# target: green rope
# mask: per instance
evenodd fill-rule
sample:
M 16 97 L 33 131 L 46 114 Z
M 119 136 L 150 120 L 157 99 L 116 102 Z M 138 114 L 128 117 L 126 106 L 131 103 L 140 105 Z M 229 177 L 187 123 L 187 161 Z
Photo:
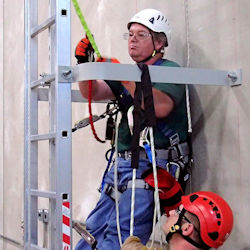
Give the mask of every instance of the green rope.
M 77 1 L 78 0 L 72 0 L 73 4 L 75 8 L 75 10 L 81 22 L 85 32 L 95 52 L 98 57 L 101 58 L 101 55 L 98 49 L 91 32 L 83 16 L 79 5 Z

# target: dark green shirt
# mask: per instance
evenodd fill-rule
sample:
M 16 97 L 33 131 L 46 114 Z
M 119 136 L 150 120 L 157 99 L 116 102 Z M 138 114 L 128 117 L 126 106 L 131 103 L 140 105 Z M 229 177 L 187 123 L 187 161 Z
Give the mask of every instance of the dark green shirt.
M 180 138 L 181 143 L 187 139 L 187 132 L 188 126 L 187 121 L 186 100 L 185 89 L 185 85 L 180 84 L 164 83 L 156 83 L 152 82 L 153 88 L 157 89 L 167 94 L 171 97 L 174 102 L 174 108 L 172 112 L 166 117 L 162 119 L 157 119 L 157 123 L 162 122 L 169 128 L 173 131 L 178 133 Z M 119 126 L 118 139 L 118 151 L 121 152 L 131 149 L 131 141 L 132 137 L 128 126 L 127 115 L 126 113 L 123 113 Z M 169 147 L 169 140 L 157 126 L 154 129 L 154 140 L 156 149 L 165 149 Z M 173 67 L 180 67 L 177 63 L 167 60 L 162 60 L 156 64 L 160 66 Z M 122 82 L 114 81 L 110 83 L 114 89 L 125 89 L 121 83 Z

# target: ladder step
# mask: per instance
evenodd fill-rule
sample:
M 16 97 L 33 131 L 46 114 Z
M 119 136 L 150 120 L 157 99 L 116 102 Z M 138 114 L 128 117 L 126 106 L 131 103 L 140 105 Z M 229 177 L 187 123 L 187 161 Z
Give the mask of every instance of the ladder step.
M 40 79 L 36 80 L 32 82 L 31 81 L 31 86 L 29 87 L 34 88 L 41 86 L 41 85 L 44 86 L 49 83 L 55 81 L 55 74 L 50 74 L 52 75 L 47 75 L 43 77 Z
M 31 249 L 31 250 L 35 249 L 33 250 L 47 250 L 47 248 L 44 248 L 37 245 L 32 244 L 30 245 Z
M 48 140 L 55 139 L 56 135 L 55 133 L 50 133 L 46 134 L 42 134 L 32 135 L 31 134 L 30 141 L 35 141 Z
M 82 97 L 80 91 L 78 90 L 71 90 L 71 98 L 72 102 L 75 102 L 86 103 L 88 100 Z M 49 89 L 47 88 L 38 88 L 38 100 L 41 101 L 48 101 L 49 99 Z M 95 103 L 107 103 L 107 101 L 103 100 L 101 101 L 92 101 Z
M 31 195 L 34 196 L 40 197 L 49 198 L 55 199 L 56 197 L 56 192 L 48 191 L 43 191 L 35 189 L 31 189 L 30 192 Z
M 35 37 L 37 35 L 41 32 L 48 28 L 54 24 L 55 24 L 55 16 L 53 16 L 49 18 L 39 25 L 32 28 L 31 31 L 31 38 Z

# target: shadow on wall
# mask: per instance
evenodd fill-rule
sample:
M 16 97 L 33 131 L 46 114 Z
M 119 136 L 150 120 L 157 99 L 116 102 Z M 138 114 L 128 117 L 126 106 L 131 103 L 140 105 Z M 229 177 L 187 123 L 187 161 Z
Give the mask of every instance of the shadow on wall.
M 189 85 L 191 114 L 192 120 L 192 140 L 194 164 L 192 171 L 192 177 L 190 191 L 203 190 L 203 185 L 207 180 L 209 175 L 213 183 L 209 183 L 210 191 L 216 191 L 218 187 L 216 172 L 214 168 L 218 163 L 217 161 L 218 157 L 221 153 L 221 146 L 219 142 L 222 138 L 216 137 L 216 134 L 221 135 L 223 127 L 220 123 L 224 124 L 227 102 L 223 97 L 223 87 L 219 87 L 195 85 Z M 208 57 L 204 53 L 200 47 L 195 44 L 191 44 L 191 56 L 192 60 L 191 65 L 192 68 L 214 68 L 214 65 L 208 61 Z M 213 152 L 217 155 L 213 155 L 211 159 L 209 158 L 208 147 L 208 136 L 215 136 L 216 139 L 214 147 L 219 147 Z M 215 112 L 218 112 L 218 107 L 223 111 L 219 117 Z M 217 119 L 216 126 L 208 127 L 215 124 L 215 115 Z
M 207 177 L 207 167 L 208 169 L 206 158 L 207 160 L 207 156 L 206 139 L 204 133 L 204 126 L 205 122 L 204 115 L 202 111 L 200 99 L 195 86 L 191 85 L 189 86 L 190 100 L 191 113 L 192 121 L 192 144 L 193 156 L 194 164 L 192 170 L 191 182 L 191 186 L 189 192 L 195 191 L 196 190 L 200 190 L 202 184 Z
M 194 164 L 192 174 L 192 188 L 195 190 L 202 190 L 204 183 L 206 183 L 209 176 L 210 183 L 207 183 L 211 192 L 212 191 L 216 192 L 219 190 L 218 183 L 219 185 L 218 173 L 216 170 L 220 165 L 225 159 L 221 159 L 223 152 L 223 146 L 222 142 L 224 139 L 225 132 L 226 108 L 228 104 L 223 96 L 224 92 L 222 88 L 217 88 L 210 92 L 210 87 L 204 87 L 207 91 L 208 96 L 204 96 L 203 90 L 198 87 L 190 86 L 191 112 L 193 120 L 193 129 L 192 140 Z M 204 102 L 199 98 L 205 98 Z

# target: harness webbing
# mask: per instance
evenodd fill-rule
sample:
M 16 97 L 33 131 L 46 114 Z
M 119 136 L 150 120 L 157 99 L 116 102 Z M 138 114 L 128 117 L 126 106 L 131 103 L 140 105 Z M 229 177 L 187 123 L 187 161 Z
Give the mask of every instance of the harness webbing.
M 105 81 L 105 82 L 109 87 L 113 93 L 115 97 L 119 107 L 119 110 L 123 112 L 127 112 L 128 108 L 132 105 L 133 105 L 133 99 L 131 95 L 129 93 L 125 88 L 123 90 L 121 89 L 114 88 L 112 81 L 106 80 Z
M 134 123 L 133 127 L 132 148 L 131 146 L 132 155 L 131 164 L 132 168 L 138 168 L 139 156 L 140 149 L 139 147 L 139 143 L 141 124 L 144 116 L 145 118 L 145 127 L 152 127 L 156 125 L 156 121 L 155 114 L 153 99 L 152 88 L 148 67 L 147 65 L 140 63 L 136 65 L 138 65 L 142 72 L 141 78 L 141 82 L 136 82 L 136 87 L 134 95 L 134 102 L 133 119 Z M 141 107 L 142 101 L 142 95 L 144 99 L 144 108 L 145 112 L 144 113 Z
M 145 64 L 143 64 L 139 63 L 138 66 L 141 70 L 142 72 L 141 79 L 142 89 L 144 100 L 144 104 L 145 116 L 146 120 L 145 121 L 145 125 L 149 127 L 154 127 L 156 124 L 156 120 L 154 107 L 154 103 L 152 90 L 152 86 L 148 68 L 149 67 Z
M 133 182 L 135 182 L 135 173 L 139 163 L 139 157 L 140 149 L 139 145 L 141 125 L 142 118 L 145 117 L 145 124 L 146 128 L 149 128 L 150 136 L 150 141 L 152 156 L 152 161 L 154 177 L 155 189 L 155 200 L 156 208 L 155 210 L 158 216 L 158 220 L 160 223 L 160 210 L 159 195 L 157 174 L 156 165 L 155 151 L 154 146 L 153 132 L 153 128 L 156 124 L 156 120 L 154 106 L 152 87 L 152 85 L 148 68 L 146 64 L 139 63 L 138 66 L 142 72 L 141 77 L 141 82 L 136 82 L 136 87 L 134 95 L 133 125 L 133 130 L 132 145 L 131 150 L 132 152 L 131 165 L 133 169 Z M 135 199 L 134 195 L 135 189 L 135 185 L 132 185 L 131 210 L 131 222 L 130 224 L 132 227 L 134 222 L 133 213 Z M 142 101 L 142 97 L 144 100 L 144 108 L 145 112 L 143 112 L 141 107 Z M 133 232 L 133 229 L 130 228 L 130 232 Z M 160 242 L 162 246 L 162 239 Z M 159 227 L 161 227 L 160 224 L 159 222 Z
M 136 82 L 136 87 L 134 95 L 134 101 L 133 120 L 133 128 L 132 147 L 131 146 L 132 155 L 131 164 L 132 168 L 138 168 L 139 158 L 139 151 L 140 151 L 139 147 L 140 127 L 141 121 L 143 117 L 143 112 L 141 108 L 142 96 L 142 88 L 141 83 Z

